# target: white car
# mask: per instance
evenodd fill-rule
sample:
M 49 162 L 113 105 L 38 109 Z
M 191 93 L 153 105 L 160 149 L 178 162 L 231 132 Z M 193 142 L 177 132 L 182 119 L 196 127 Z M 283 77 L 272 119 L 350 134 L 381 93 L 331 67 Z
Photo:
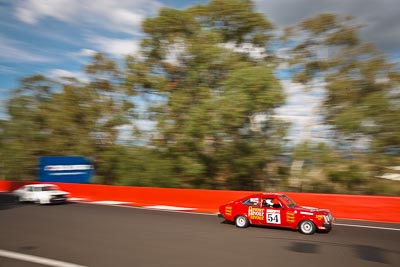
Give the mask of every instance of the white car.
M 54 184 L 28 184 L 30 185 L 25 185 L 18 189 L 13 192 L 18 198 L 20 202 L 33 202 L 41 204 L 47 204 L 54 203 L 67 202 L 68 198 L 68 192 L 62 191 Z

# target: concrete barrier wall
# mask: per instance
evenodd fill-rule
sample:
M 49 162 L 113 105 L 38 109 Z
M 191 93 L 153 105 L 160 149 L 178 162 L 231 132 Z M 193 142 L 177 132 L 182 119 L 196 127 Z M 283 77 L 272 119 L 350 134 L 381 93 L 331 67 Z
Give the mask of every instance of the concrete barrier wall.
M 128 202 L 135 206 L 147 206 L 158 205 L 173 206 L 192 209 L 201 212 L 218 212 L 218 206 L 256 192 L 252 191 L 205 190 L 195 189 L 181 189 L 161 188 L 118 186 L 114 186 L 90 184 L 81 184 L 53 183 L 58 185 L 61 189 L 70 192 L 70 197 L 84 199 L 88 201 L 115 201 Z M 323 194 L 303 193 L 297 193 L 287 192 L 286 194 L 290 197 L 298 204 L 302 206 L 309 206 L 330 209 L 335 217 L 339 218 L 363 220 L 400 223 L 400 197 L 371 196 L 361 195 Z M 7 181 L 0 181 L 0 191 L 6 192 L 10 192 L 25 184 L 33 183 L 31 182 Z

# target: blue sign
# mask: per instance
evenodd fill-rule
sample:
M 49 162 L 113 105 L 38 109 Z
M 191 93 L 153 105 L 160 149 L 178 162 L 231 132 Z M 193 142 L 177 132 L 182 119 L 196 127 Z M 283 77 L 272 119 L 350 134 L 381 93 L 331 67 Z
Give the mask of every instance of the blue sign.
M 91 178 L 94 173 L 94 167 L 92 163 L 87 159 L 83 157 L 77 156 L 46 156 L 40 158 L 39 163 L 39 181 L 44 182 L 51 182 L 74 183 L 90 183 Z

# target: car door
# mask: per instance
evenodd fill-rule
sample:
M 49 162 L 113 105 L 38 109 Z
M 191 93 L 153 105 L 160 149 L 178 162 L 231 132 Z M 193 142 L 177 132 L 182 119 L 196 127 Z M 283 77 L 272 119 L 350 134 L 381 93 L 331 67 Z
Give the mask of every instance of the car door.
M 265 225 L 272 226 L 278 226 L 286 227 L 287 225 L 286 214 L 286 210 L 284 206 L 279 200 L 277 197 L 267 197 L 262 200 L 262 205 L 264 210 L 265 216 Z
M 23 193 L 23 199 L 27 201 L 33 201 L 33 188 L 30 186 L 28 186 L 24 188 Z
M 39 200 L 43 198 L 43 187 L 35 187 L 32 193 L 32 201 L 41 201 Z
M 258 197 L 252 197 L 248 199 L 247 199 L 242 202 L 243 206 L 247 209 L 247 216 L 251 224 L 265 224 L 265 215 L 264 210 L 261 206 L 261 199 Z

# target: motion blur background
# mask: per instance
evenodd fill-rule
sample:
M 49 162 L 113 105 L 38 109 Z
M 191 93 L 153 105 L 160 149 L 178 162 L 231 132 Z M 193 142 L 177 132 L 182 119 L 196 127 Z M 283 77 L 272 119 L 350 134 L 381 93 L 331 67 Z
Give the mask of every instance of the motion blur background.
M 0 3 L 0 180 L 37 180 L 39 158 L 43 156 L 84 156 L 95 164 L 93 183 L 162 187 L 281 191 L 392 195 L 400 195 L 400 70 L 398 62 L 400 55 L 400 7 L 397 0 L 271 0 L 267 1 L 229 0 L 200 1 L 106 0 L 93 1 L 63 0 L 7 0 Z

